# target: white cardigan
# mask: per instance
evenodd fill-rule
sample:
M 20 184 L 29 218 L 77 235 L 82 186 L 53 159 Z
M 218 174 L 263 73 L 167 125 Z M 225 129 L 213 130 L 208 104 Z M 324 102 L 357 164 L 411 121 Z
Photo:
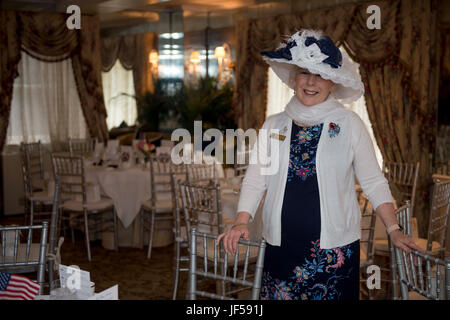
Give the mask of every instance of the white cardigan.
M 361 212 L 356 198 L 355 183 L 354 178 L 355 174 L 362 189 L 375 209 L 382 203 L 393 202 L 391 193 L 386 179 L 383 175 L 377 162 L 372 142 L 364 124 L 357 114 L 346 108 L 340 115 L 325 119 L 316 154 L 316 168 L 320 200 L 321 227 L 320 238 L 320 248 L 329 249 L 339 247 L 360 239 L 360 224 Z M 284 111 L 267 118 L 262 128 L 268 130 L 272 129 L 279 130 L 280 134 L 285 136 L 284 140 L 259 133 L 256 148 L 252 148 L 251 159 L 255 162 L 258 156 L 260 163 L 250 163 L 243 181 L 238 206 L 238 212 L 244 211 L 250 213 L 252 220 L 264 194 L 267 190 L 262 213 L 262 235 L 269 244 L 277 246 L 281 246 L 281 211 L 287 177 L 290 149 L 292 120 Z M 268 175 L 262 175 L 261 170 L 267 162 L 269 158 L 271 143 L 277 143 L 279 147 L 279 152 L 276 156 L 279 163 L 278 171 L 274 174 Z M 336 123 L 340 128 L 340 133 L 331 138 L 329 131 L 329 123 Z M 298 199 L 299 211 L 303 199 Z

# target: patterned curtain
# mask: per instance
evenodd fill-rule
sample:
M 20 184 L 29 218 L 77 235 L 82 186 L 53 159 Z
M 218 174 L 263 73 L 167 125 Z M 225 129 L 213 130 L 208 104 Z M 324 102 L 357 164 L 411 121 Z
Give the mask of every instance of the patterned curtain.
M 92 137 L 96 137 L 101 141 L 105 141 L 109 138 L 106 120 L 107 114 L 103 95 L 101 71 L 100 40 L 100 29 L 98 17 L 82 16 L 81 27 L 78 40 L 79 44 L 76 52 L 72 57 L 72 64 L 76 83 L 84 115 L 88 125 L 89 131 Z
M 18 64 L 21 58 L 20 49 L 21 45 L 20 41 L 19 28 L 20 24 L 18 16 L 14 12 L 8 11 L 0 11 L 0 23 L 2 26 L 0 29 L 0 151 L 2 150 L 5 143 L 10 114 L 10 109 L 13 90 L 13 84 L 14 80 L 18 75 Z
M 238 20 L 236 24 L 237 49 L 236 84 L 234 103 L 239 127 L 244 129 L 260 127 L 265 119 L 267 83 L 267 66 L 261 58 L 260 51 L 276 49 L 281 41 L 301 28 L 320 29 L 330 36 L 338 45 L 343 45 L 353 60 L 360 64 L 360 72 L 366 89 L 365 96 L 369 116 L 377 142 L 386 161 L 407 162 L 420 162 L 420 169 L 415 214 L 418 219 L 421 237 L 425 235 L 427 229 L 432 167 L 431 158 L 435 145 L 439 68 L 439 30 L 437 25 L 438 1 L 434 0 L 390 1 L 371 1 L 381 9 L 381 29 L 368 30 L 366 23 L 369 16 L 366 12 L 368 4 L 351 4 L 324 10 L 316 10 L 288 15 L 279 16 L 269 19 Z
M 145 33 L 141 34 L 130 35 L 119 37 L 109 37 L 101 39 L 102 72 L 107 72 L 113 67 L 117 59 L 119 59 L 123 67 L 128 70 L 133 70 L 133 76 L 135 88 L 135 92 L 138 94 L 143 94 L 148 91 L 153 91 L 153 80 L 151 76 L 150 67 L 148 56 L 151 50 L 157 48 L 157 38 L 155 33 Z
M 16 11 L 0 10 L 0 24 L 3 26 L 0 31 L 0 150 L 2 150 L 5 140 L 9 119 L 12 95 L 12 88 L 14 80 L 18 75 L 17 70 L 17 65 L 20 60 L 20 50 L 23 50 L 37 59 L 48 62 L 60 61 L 68 58 L 72 58 L 73 69 L 81 104 L 86 122 L 92 137 L 96 137 L 103 141 L 109 137 L 106 125 L 106 110 L 104 105 L 101 80 L 101 63 L 99 43 L 99 22 L 98 17 L 82 15 L 80 30 L 69 30 L 66 26 L 67 15 L 63 14 L 24 12 Z

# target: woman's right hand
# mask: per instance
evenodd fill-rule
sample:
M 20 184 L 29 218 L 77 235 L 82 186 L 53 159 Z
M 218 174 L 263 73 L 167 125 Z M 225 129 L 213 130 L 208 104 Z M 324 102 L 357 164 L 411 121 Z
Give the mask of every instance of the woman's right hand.
M 223 238 L 223 244 L 224 250 L 228 253 L 234 254 L 237 248 L 238 242 L 242 237 L 243 240 L 250 241 L 250 233 L 247 225 L 236 225 L 226 232 L 222 233 L 216 240 L 217 246 Z

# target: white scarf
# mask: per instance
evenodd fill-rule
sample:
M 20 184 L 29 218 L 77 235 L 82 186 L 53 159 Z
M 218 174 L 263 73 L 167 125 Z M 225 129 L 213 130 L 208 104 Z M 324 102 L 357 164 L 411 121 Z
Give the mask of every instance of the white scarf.
M 286 106 L 285 111 L 289 117 L 298 122 L 307 126 L 313 126 L 324 122 L 324 120 L 330 116 L 337 115 L 343 111 L 346 108 L 334 98 L 330 95 L 324 102 L 311 106 L 306 106 L 302 104 L 299 100 L 295 94 L 291 99 Z

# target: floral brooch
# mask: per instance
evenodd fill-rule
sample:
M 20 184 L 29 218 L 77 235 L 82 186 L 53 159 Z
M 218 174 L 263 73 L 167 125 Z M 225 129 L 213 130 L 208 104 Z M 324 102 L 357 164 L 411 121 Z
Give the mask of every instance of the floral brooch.
M 331 122 L 329 125 L 329 129 L 328 131 L 330 135 L 331 138 L 335 137 L 339 134 L 340 130 L 340 128 L 338 124 Z

